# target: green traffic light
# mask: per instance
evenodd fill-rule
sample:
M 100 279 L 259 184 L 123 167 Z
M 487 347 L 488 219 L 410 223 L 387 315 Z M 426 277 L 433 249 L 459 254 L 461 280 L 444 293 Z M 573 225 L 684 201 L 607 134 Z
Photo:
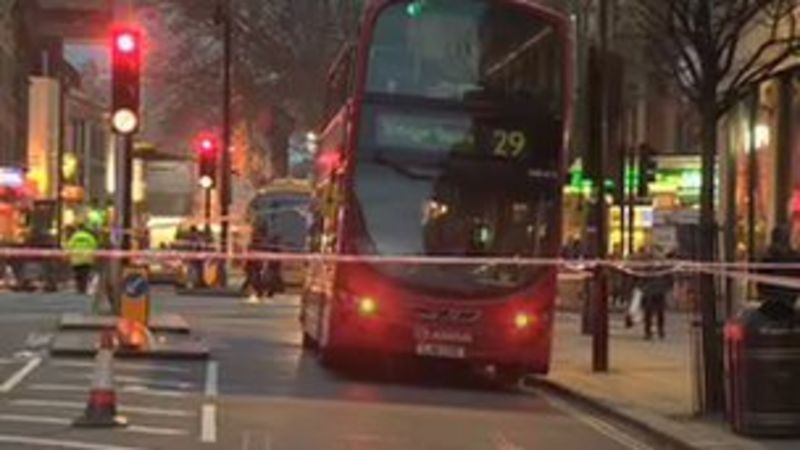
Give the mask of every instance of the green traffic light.
M 407 14 L 412 17 L 417 17 L 421 15 L 425 6 L 426 0 L 414 0 L 407 5 L 406 10 Z

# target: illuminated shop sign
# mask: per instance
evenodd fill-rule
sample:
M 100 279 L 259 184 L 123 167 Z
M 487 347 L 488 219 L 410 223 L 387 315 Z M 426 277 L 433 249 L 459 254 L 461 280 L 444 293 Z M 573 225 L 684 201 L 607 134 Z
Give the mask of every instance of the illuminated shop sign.
M 25 183 L 25 176 L 22 170 L 17 168 L 5 167 L 0 167 L 0 187 L 5 188 L 19 189 L 23 187 Z

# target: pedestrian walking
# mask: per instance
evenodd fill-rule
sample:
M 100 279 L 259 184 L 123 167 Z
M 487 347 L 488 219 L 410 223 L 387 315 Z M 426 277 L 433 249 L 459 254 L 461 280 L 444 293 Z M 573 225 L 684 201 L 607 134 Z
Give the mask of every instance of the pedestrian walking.
M 264 263 L 261 259 L 249 258 L 245 264 L 245 280 L 241 290 L 247 297 L 247 303 L 256 304 L 260 302 L 264 296 L 267 290 L 267 283 Z M 266 239 L 265 233 L 254 227 L 248 247 L 248 252 L 253 253 L 259 253 L 267 250 Z
M 55 292 L 58 288 L 57 275 L 58 271 L 56 261 L 49 257 L 42 257 L 35 259 L 39 266 L 40 274 L 43 287 L 46 292 Z M 58 247 L 56 240 L 53 235 L 42 230 L 32 230 L 30 237 L 30 241 L 29 246 L 33 248 L 54 250 Z
M 75 232 L 70 237 L 67 243 L 67 247 L 70 257 L 70 264 L 72 268 L 77 292 L 84 295 L 87 291 L 89 280 L 94 266 L 95 258 L 95 254 L 99 245 L 97 238 L 87 229 L 80 225 Z
M 668 265 L 657 263 L 657 255 L 650 250 L 646 250 L 643 255 L 643 259 L 651 261 L 653 265 L 647 268 L 645 273 L 639 281 L 638 286 L 642 293 L 642 304 L 644 311 L 644 338 L 650 341 L 653 337 L 653 329 L 654 321 L 659 338 L 663 340 L 666 336 L 665 323 L 667 296 L 672 289 L 672 276 L 668 271 Z
M 15 281 L 13 287 L 16 291 L 31 292 L 35 290 L 34 280 L 32 274 L 34 259 L 26 255 L 24 251 L 27 247 L 31 245 L 30 230 L 26 228 L 22 230 L 22 235 L 20 240 L 13 245 L 21 250 L 16 257 L 12 257 L 10 263 L 13 275 Z
M 266 266 L 266 270 L 265 279 L 267 291 L 267 297 L 271 299 L 277 293 L 283 292 L 284 288 L 284 281 L 282 275 L 282 266 L 280 258 L 270 258 Z M 276 236 L 270 240 L 267 249 L 272 253 L 281 253 L 281 242 Z
M 191 288 L 195 288 L 204 286 L 203 277 L 203 261 L 198 258 L 190 258 L 185 264 L 187 271 L 187 285 Z M 204 246 L 202 234 L 195 225 L 191 225 L 187 233 L 184 237 L 184 250 L 198 253 L 204 251 Z

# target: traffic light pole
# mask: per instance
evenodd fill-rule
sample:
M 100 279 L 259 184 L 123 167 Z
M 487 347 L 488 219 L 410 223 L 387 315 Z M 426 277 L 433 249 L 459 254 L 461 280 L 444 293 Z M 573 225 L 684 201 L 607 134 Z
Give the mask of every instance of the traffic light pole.
M 632 256 L 636 252 L 635 243 L 635 233 L 636 225 L 635 221 L 636 217 L 636 196 L 640 179 L 640 177 L 629 176 L 629 192 L 627 193 L 628 211 L 628 244 L 628 254 Z M 637 155 L 638 151 L 638 145 L 635 145 L 630 148 L 629 163 L 630 172 L 634 174 L 634 169 L 637 165 L 638 159 Z
M 223 31 L 223 111 L 222 144 L 220 163 L 220 207 L 221 225 L 220 242 L 221 252 L 228 253 L 229 234 L 231 193 L 231 127 L 231 83 L 232 49 L 232 25 L 230 4 L 229 0 L 222 0 L 221 10 Z M 221 282 L 223 286 L 227 286 L 227 264 L 223 264 L 223 269 L 221 273 Z
M 608 154 L 609 134 L 609 113 L 608 20 L 608 9 L 607 0 L 601 0 L 599 9 L 600 19 L 600 53 L 599 57 L 600 67 L 598 74 L 600 78 L 599 101 L 599 108 L 592 108 L 598 113 L 596 117 L 590 117 L 590 120 L 599 120 L 600 139 L 596 158 L 595 181 L 596 198 L 594 216 L 597 246 L 597 259 L 604 259 L 607 254 L 607 242 L 608 230 L 606 214 L 605 187 L 605 161 Z M 607 277 L 606 271 L 602 265 L 595 268 L 595 280 L 592 337 L 592 369 L 596 372 L 607 372 L 609 364 L 608 308 Z
M 203 188 L 204 194 L 204 204 L 205 234 L 210 237 L 212 232 L 211 227 L 211 188 Z
M 114 206 L 115 214 L 111 239 L 114 250 L 127 251 L 131 249 L 132 211 L 132 163 L 133 137 L 129 135 L 121 135 L 117 134 L 115 140 L 115 197 Z M 120 281 L 125 260 L 121 258 L 112 258 L 110 263 L 111 279 Z M 121 288 L 118 282 L 112 283 L 116 290 L 112 294 L 114 312 L 119 312 Z

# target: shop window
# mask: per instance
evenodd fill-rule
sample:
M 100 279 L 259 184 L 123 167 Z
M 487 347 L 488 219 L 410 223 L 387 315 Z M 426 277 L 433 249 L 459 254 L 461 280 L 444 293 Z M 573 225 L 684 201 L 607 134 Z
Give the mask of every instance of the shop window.
M 758 257 L 764 253 L 769 243 L 770 231 L 776 226 L 777 196 L 776 188 L 777 184 L 777 151 L 779 120 L 778 81 L 770 81 L 764 85 L 761 91 L 757 120 L 753 127 L 755 151 L 755 184 L 756 204 L 755 225 L 756 229 L 755 256 Z
M 794 77 L 790 92 L 792 97 L 791 126 L 791 139 L 790 143 L 791 149 L 791 169 L 792 200 L 790 206 L 790 215 L 793 234 L 793 242 L 796 248 L 800 248 L 800 71 Z

